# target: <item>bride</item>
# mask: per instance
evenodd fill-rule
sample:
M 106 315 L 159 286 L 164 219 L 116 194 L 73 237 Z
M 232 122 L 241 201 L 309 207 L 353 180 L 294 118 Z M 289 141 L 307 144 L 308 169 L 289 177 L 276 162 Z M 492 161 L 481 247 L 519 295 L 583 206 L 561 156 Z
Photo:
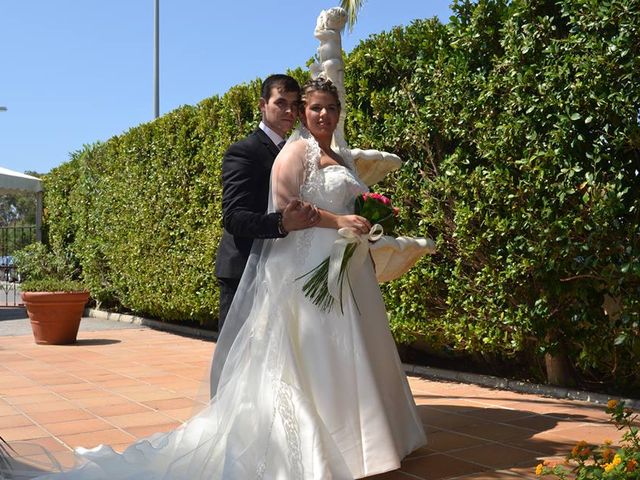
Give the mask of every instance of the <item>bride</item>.
M 76 449 L 81 462 L 72 470 L 37 478 L 56 480 L 263 479 L 286 480 L 360 479 L 399 468 L 402 458 L 425 443 L 425 435 L 388 326 L 386 312 L 370 258 L 349 271 L 351 287 L 344 285 L 342 306 L 324 312 L 302 293 L 303 276 L 326 258 L 339 237 L 338 229 L 345 228 L 367 235 L 372 225 L 364 218 L 353 214 L 354 197 L 368 189 L 358 177 L 347 150 L 337 153 L 330 147 L 341 109 L 337 91 L 330 81 L 319 78 L 304 84 L 300 127 L 278 156 L 272 169 L 270 211 L 280 211 L 293 198 L 316 204 L 322 218 L 316 227 L 290 233 L 286 237 L 256 242 L 216 348 L 212 373 L 213 397 L 205 409 L 176 430 L 139 440 L 120 454 L 104 444 L 91 450 Z

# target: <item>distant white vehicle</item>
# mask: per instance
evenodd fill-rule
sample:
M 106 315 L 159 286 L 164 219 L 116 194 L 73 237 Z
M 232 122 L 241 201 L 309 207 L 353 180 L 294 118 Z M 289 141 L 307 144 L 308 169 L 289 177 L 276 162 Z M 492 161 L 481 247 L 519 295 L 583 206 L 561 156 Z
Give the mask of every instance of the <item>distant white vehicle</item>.
M 0 256 L 0 270 L 1 274 L 0 278 L 4 281 L 11 282 L 16 282 L 20 283 L 21 281 L 20 275 L 17 270 L 14 264 L 14 260 L 12 256 Z

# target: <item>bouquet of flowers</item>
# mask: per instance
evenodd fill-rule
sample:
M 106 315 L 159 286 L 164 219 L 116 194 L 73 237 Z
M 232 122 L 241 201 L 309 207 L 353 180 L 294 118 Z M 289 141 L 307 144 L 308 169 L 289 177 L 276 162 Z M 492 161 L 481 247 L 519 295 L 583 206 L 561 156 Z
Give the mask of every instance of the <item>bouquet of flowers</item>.
M 345 278 L 352 289 L 348 275 L 348 269 L 351 261 L 361 264 L 365 259 L 368 253 L 368 241 L 374 241 L 380 238 L 384 233 L 392 233 L 399 210 L 391 205 L 391 201 L 383 195 L 375 193 L 364 193 L 356 196 L 354 208 L 355 213 L 367 219 L 373 226 L 369 235 L 359 235 L 349 229 L 340 229 L 339 234 L 343 237 L 336 241 L 332 250 L 332 254 L 312 270 L 303 275 L 295 280 L 309 277 L 302 287 L 303 293 L 312 300 L 314 304 L 324 311 L 330 311 L 336 299 L 340 302 L 341 313 L 344 313 L 343 308 L 342 295 Z
M 385 235 L 392 235 L 395 225 L 396 218 L 400 210 L 392 206 L 390 199 L 381 194 L 373 193 L 363 193 L 356 197 L 355 202 L 355 213 L 365 218 L 370 221 L 372 225 L 378 224 L 383 227 Z

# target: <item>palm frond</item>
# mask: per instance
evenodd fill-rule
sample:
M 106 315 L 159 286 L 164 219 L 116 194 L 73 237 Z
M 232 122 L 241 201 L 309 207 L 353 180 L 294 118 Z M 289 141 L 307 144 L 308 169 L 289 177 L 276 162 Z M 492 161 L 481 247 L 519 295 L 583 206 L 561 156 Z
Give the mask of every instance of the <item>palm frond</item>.
M 357 16 L 364 3 L 365 0 L 341 0 L 341 6 L 347 13 L 347 23 L 349 28 L 349 32 L 353 30 L 353 26 L 357 20 Z

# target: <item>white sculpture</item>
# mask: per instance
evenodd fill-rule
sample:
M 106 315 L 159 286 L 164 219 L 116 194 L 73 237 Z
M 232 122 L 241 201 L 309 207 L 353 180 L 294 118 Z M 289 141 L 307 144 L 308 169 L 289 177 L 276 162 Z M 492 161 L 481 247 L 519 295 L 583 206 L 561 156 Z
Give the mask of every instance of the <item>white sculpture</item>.
M 322 77 L 331 80 L 337 89 L 342 107 L 333 142 L 334 147 L 348 149 L 352 155 L 358 174 L 364 183 L 370 186 L 381 180 L 391 171 L 398 169 L 403 161 L 396 155 L 386 152 L 375 150 L 349 149 L 344 138 L 344 121 L 346 114 L 344 79 L 344 64 L 342 56 L 341 35 L 347 20 L 346 11 L 338 6 L 327 10 L 323 10 L 318 17 L 314 35 L 320 42 L 317 52 L 318 59 L 310 67 L 312 78 Z M 435 244 L 432 239 L 422 238 L 398 237 L 385 236 L 370 244 L 370 251 L 376 267 L 376 275 L 379 282 L 389 281 L 399 277 L 408 271 L 423 255 L 435 253 Z
M 330 80 L 337 88 L 341 104 L 345 106 L 344 73 L 344 64 L 342 56 L 341 33 L 346 23 L 347 18 L 346 11 L 338 6 L 327 10 L 323 10 L 318 17 L 314 35 L 320 42 L 317 52 L 318 60 L 310 68 L 313 78 L 322 77 Z M 334 146 L 347 147 L 344 138 L 344 121 L 346 114 L 346 109 L 342 107 L 338 125 L 334 134 Z

